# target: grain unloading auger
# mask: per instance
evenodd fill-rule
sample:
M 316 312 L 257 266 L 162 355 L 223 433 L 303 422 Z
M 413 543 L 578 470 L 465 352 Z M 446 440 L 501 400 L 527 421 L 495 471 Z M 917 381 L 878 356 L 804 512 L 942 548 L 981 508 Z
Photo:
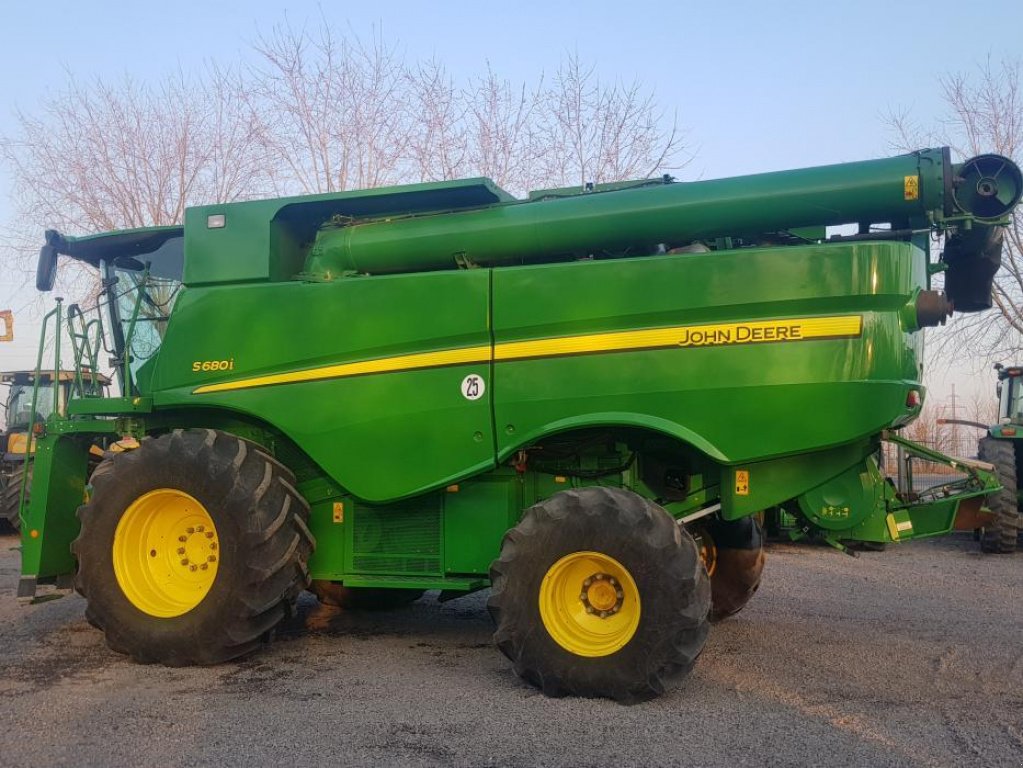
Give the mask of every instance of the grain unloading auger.
M 341 605 L 393 604 L 437 589 L 446 600 L 490 585 L 497 644 L 522 676 L 546 691 L 634 699 L 655 695 L 670 671 L 689 668 L 702 648 L 709 620 L 740 610 L 758 586 L 763 559 L 758 513 L 779 506 L 798 516 L 805 530 L 832 540 L 898 541 L 946 532 L 963 500 L 977 501 L 998 485 L 988 471 L 931 453 L 928 458 L 961 466 L 963 479 L 924 499 L 901 499 L 877 468 L 879 441 L 916 417 L 922 402 L 922 327 L 940 324 L 951 311 L 989 307 L 1002 230 L 1023 188 L 1018 167 L 990 154 L 955 165 L 940 148 L 889 159 L 696 183 L 657 180 L 538 192 L 521 202 L 482 179 L 199 207 L 187 210 L 184 225 L 74 238 L 48 231 L 39 266 L 39 288 L 51 288 L 59 253 L 93 264 L 103 271 L 105 325 L 90 326 L 76 310 L 75 360 L 95 359 L 104 343 L 112 349 L 123 397 L 72 401 L 66 418 L 51 418 L 39 429 L 33 495 L 24 515 L 22 596 L 31 596 L 39 583 L 73 581 L 112 648 L 148 662 L 209 663 L 251 652 L 292 609 L 303 587 Z M 88 478 L 88 446 L 124 433 L 140 438 L 140 447 L 107 460 Z M 929 258 L 934 233 L 946 235 L 943 260 Z M 944 269 L 946 294 L 930 289 L 931 275 Z M 828 237 L 827 226 L 853 224 L 852 233 Z

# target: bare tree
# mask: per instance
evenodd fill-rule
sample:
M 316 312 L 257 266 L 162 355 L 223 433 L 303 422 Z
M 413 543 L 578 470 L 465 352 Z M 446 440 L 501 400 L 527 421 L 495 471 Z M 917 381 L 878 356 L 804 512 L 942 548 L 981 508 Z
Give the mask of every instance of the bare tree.
M 332 192 L 398 183 L 482 175 L 519 194 L 534 188 L 643 177 L 671 169 L 683 147 L 675 122 L 665 123 L 654 96 L 637 85 L 606 84 L 576 56 L 567 57 L 550 84 L 513 83 L 487 66 L 483 74 L 457 82 L 436 59 L 409 67 L 399 49 L 376 32 L 369 40 L 338 33 L 323 19 L 313 32 L 284 23 L 255 41 L 256 64 L 240 68 L 210 65 L 201 76 L 172 75 L 150 85 L 132 79 L 80 81 L 70 72 L 64 90 L 19 115 L 17 135 L 0 139 L 0 157 L 13 171 L 21 218 L 32 230 L 25 249 L 17 249 L 26 274 L 44 226 L 80 233 L 181 223 L 186 206 L 272 194 Z
M 682 166 L 683 141 L 675 121 L 667 126 L 652 94 L 643 90 L 638 84 L 608 86 L 600 81 L 592 66 L 584 66 L 577 56 L 568 56 L 548 85 L 542 80 L 535 87 L 510 82 L 489 68 L 460 89 L 436 63 L 412 75 L 419 122 L 416 132 L 417 167 L 423 178 L 438 179 L 479 174 L 518 194 L 542 187 L 577 185 L 643 178 Z
M 413 176 L 424 181 L 443 181 L 457 178 L 468 165 L 468 141 L 465 120 L 467 109 L 463 95 L 443 64 L 434 59 L 411 69 L 407 75 L 412 95 L 411 103 L 416 116 L 409 142 L 409 159 Z
M 555 185 L 576 185 L 618 181 L 633 178 L 643 178 L 681 166 L 682 138 L 675 119 L 668 126 L 653 94 L 644 90 L 638 82 L 606 84 L 599 79 L 593 66 L 587 66 L 574 54 L 567 57 L 557 71 L 544 97 L 543 132 L 545 183 Z
M 990 377 L 990 386 L 981 391 L 974 391 L 968 399 L 965 405 L 966 411 L 966 418 L 975 422 L 988 425 L 996 423 L 998 412 L 998 403 L 995 386 L 996 379 L 992 370 Z
M 254 46 L 262 62 L 249 71 L 247 84 L 252 112 L 259 127 L 259 140 L 277 173 L 279 192 L 319 193 L 380 186 L 400 181 L 410 142 L 408 90 L 404 64 L 395 47 L 387 45 L 377 33 L 368 44 L 356 37 L 340 37 L 324 22 L 316 35 L 286 24 L 277 26 L 269 35 L 259 38 Z
M 510 82 L 488 66 L 483 74 L 458 83 L 438 60 L 407 66 L 396 46 L 387 45 L 378 34 L 367 44 L 355 36 L 340 36 L 324 21 L 315 33 L 282 24 L 255 43 L 261 62 L 249 72 L 249 100 L 260 129 L 261 144 L 275 163 L 279 192 L 330 192 L 402 182 L 486 175 L 518 195 L 536 187 L 611 181 L 647 176 L 677 167 L 683 141 L 674 121 L 666 125 L 653 95 L 638 85 L 605 84 L 574 55 L 565 60 L 550 86 Z
M 253 150 L 254 129 L 237 97 L 236 75 L 226 70 L 212 69 L 208 78 L 192 81 L 180 74 L 149 87 L 128 78 L 113 84 L 98 79 L 84 84 L 69 73 L 66 89 L 45 101 L 32 113 L 18 112 L 19 136 L 2 140 L 0 148 L 12 171 L 25 214 L 38 223 L 87 232 L 181 223 L 186 205 L 199 202 L 229 201 L 257 193 L 266 186 L 262 160 Z
M 0 156 L 11 169 L 20 224 L 13 236 L 5 238 L 5 274 L 18 275 L 27 283 L 45 228 L 56 228 L 72 234 L 181 223 L 186 205 L 235 200 L 265 192 L 270 187 L 266 164 L 255 142 L 255 129 L 248 107 L 239 96 L 241 86 L 237 71 L 212 66 L 202 77 L 189 78 L 177 73 L 149 86 L 127 77 L 114 83 L 98 79 L 83 82 L 69 72 L 64 90 L 42 100 L 32 112 L 17 112 L 18 134 L 0 139 Z M 62 270 L 60 281 L 68 296 L 86 298 L 96 290 L 94 273 L 76 264 Z M 35 295 L 26 292 L 22 310 L 30 306 Z
M 889 115 L 887 121 L 895 136 L 895 145 L 902 149 L 920 146 L 925 143 L 947 144 L 962 158 L 993 152 L 1004 155 L 1023 165 L 1023 62 L 1016 60 L 996 65 L 989 61 L 972 72 L 950 74 L 939 80 L 946 112 L 933 128 L 921 128 L 906 112 Z M 997 313 L 958 314 L 950 327 L 954 333 L 945 335 L 947 343 L 937 349 L 940 356 L 958 360 L 967 354 L 980 355 L 986 360 L 1006 360 L 1023 354 L 1023 213 L 1017 208 L 1007 229 L 1001 267 L 995 278 L 993 296 Z
M 538 141 L 538 112 L 543 98 L 539 88 L 531 89 L 525 84 L 517 86 L 495 74 L 488 64 L 485 75 L 470 81 L 463 94 L 467 107 L 467 170 L 474 175 L 486 176 L 515 193 L 523 193 L 546 182 L 538 163 L 541 151 Z

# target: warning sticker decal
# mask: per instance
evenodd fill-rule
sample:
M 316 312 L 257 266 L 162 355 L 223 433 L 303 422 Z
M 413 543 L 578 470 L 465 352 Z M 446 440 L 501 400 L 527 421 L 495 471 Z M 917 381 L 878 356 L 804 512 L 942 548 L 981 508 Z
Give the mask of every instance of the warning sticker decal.
M 749 470 L 735 470 L 735 493 L 739 496 L 749 496 Z
M 907 201 L 913 201 L 919 199 L 919 177 L 916 175 L 906 175 L 904 178 L 904 199 Z

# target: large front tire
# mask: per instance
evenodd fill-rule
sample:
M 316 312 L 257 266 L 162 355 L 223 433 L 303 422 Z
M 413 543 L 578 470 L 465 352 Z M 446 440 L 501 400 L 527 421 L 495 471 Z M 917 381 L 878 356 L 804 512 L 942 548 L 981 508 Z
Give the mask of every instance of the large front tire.
M 226 433 L 209 430 L 180 430 L 143 442 L 138 449 L 109 458 L 92 477 L 93 494 L 78 511 L 82 531 L 71 547 L 79 564 L 75 587 L 87 598 L 86 618 L 105 633 L 108 646 L 143 663 L 161 663 L 173 666 L 218 663 L 254 651 L 293 610 L 296 599 L 310 581 L 306 562 L 315 544 L 306 524 L 309 506 L 295 489 L 293 473 L 258 447 Z
M 979 458 L 994 465 L 1001 489 L 988 498 L 988 506 L 993 514 L 993 520 L 985 527 L 981 537 L 981 548 L 984 552 L 1005 554 L 1015 552 L 1017 545 L 1017 538 L 1019 531 L 1019 514 L 1017 496 L 1017 478 L 1014 442 L 986 437 L 979 441 L 978 452 Z
M 492 593 L 487 605 L 497 625 L 494 639 L 520 676 L 550 696 L 571 695 L 611 698 L 625 703 L 646 700 L 662 693 L 667 679 L 690 669 L 707 640 L 710 585 L 693 539 L 661 507 L 631 492 L 615 488 L 589 487 L 559 493 L 527 509 L 522 521 L 505 535 L 499 559 L 491 567 Z

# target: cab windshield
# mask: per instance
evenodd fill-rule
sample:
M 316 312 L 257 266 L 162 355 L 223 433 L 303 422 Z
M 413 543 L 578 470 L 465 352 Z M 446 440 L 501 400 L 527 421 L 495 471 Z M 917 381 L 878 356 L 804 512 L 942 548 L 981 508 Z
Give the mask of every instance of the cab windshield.
M 112 294 L 116 299 L 111 305 L 115 343 L 121 356 L 127 354 L 132 382 L 146 389 L 152 372 L 152 366 L 165 334 L 168 320 L 181 287 L 183 260 L 183 238 L 177 237 L 168 240 L 152 253 L 129 257 L 119 257 L 105 263 L 108 280 L 113 283 Z

